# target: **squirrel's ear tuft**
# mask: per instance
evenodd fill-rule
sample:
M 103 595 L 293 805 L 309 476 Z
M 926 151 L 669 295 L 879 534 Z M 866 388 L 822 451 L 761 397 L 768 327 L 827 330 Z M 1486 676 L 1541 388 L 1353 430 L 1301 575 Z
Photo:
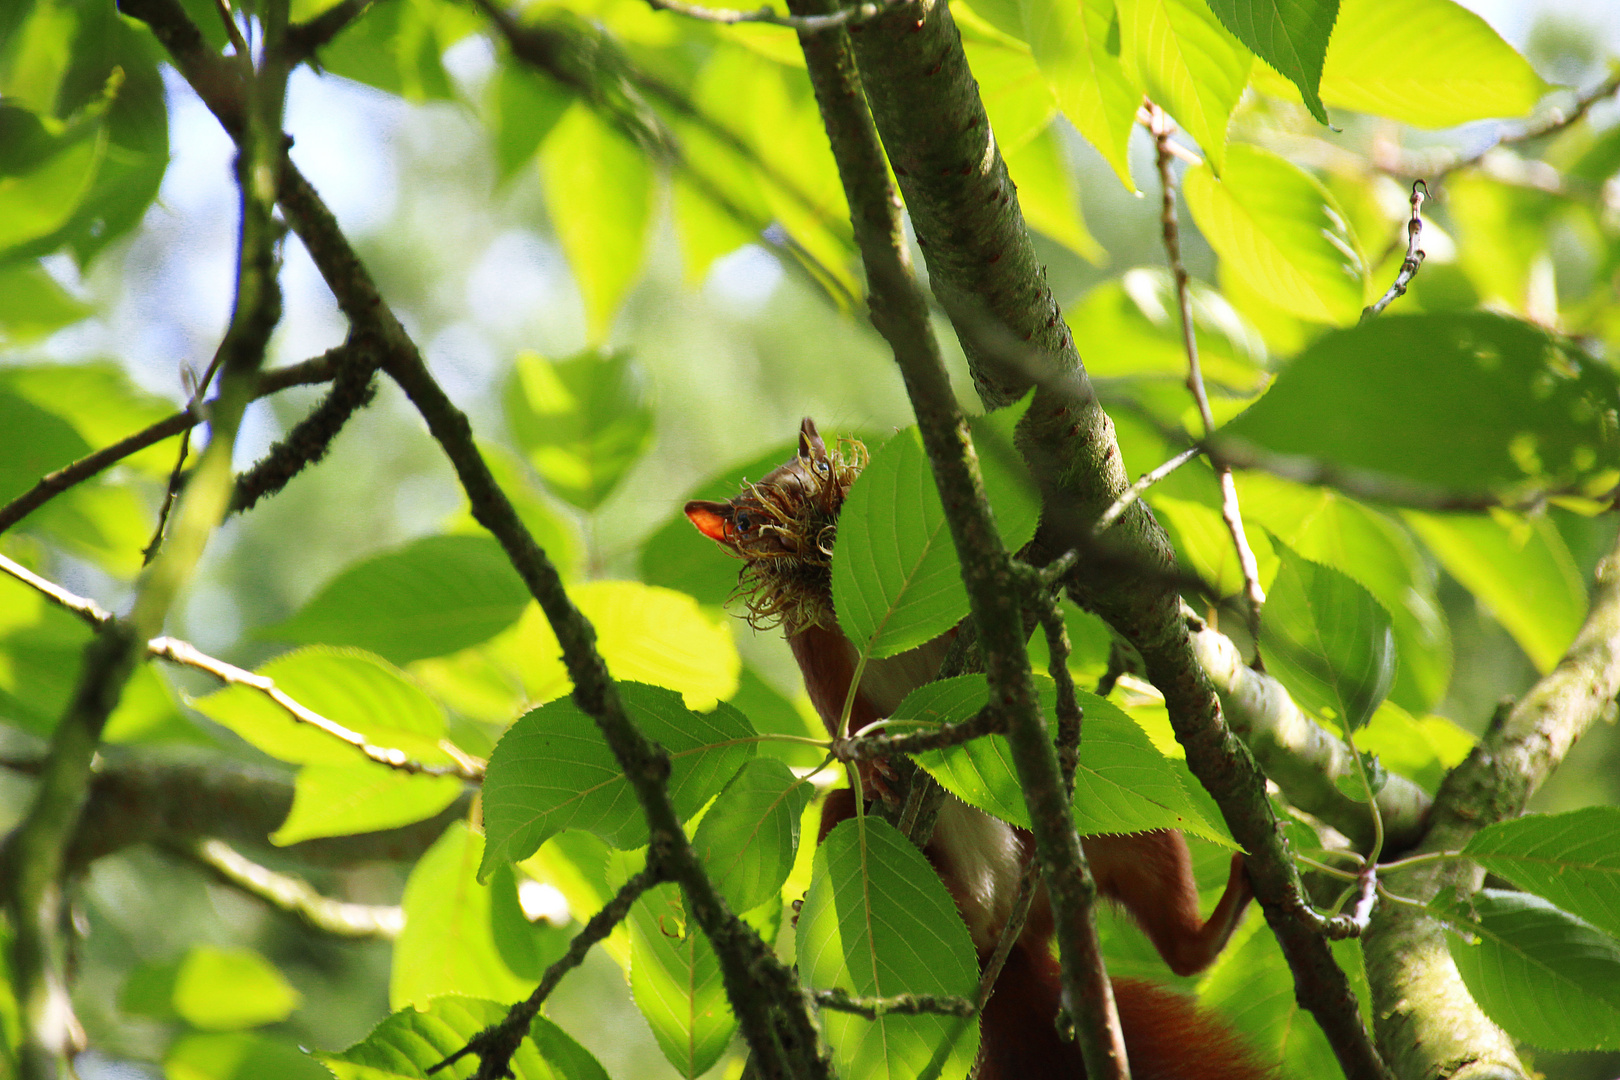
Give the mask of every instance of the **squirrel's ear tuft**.
M 686 504 L 684 511 L 687 517 L 703 535 L 717 542 L 728 543 L 729 505 L 722 503 L 694 500 Z
M 827 453 L 825 445 L 817 430 L 815 423 L 808 415 L 801 421 L 798 456 L 805 458 L 825 458 Z

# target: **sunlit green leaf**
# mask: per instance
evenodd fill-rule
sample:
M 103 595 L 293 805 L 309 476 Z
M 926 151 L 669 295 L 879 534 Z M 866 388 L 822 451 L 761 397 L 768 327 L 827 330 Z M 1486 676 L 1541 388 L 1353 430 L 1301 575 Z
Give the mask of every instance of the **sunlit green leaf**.
M 1325 59 L 1339 8 L 1338 0 L 1211 0 L 1209 6 L 1215 15 L 1241 42 L 1295 85 L 1313 116 L 1323 124 L 1329 123 L 1319 92 Z
M 596 510 L 651 445 L 653 414 L 640 385 L 639 375 L 628 355 L 586 353 L 564 361 L 548 361 L 533 353 L 520 354 L 504 389 L 503 400 L 509 430 L 528 460 L 553 492 L 584 510 Z
M 1020 0 L 1024 30 L 1036 61 L 1055 93 L 1062 112 L 1113 168 L 1128 189 L 1135 191 L 1125 150 L 1141 103 L 1142 89 L 1129 78 L 1121 64 L 1117 50 L 1110 54 L 1106 42 L 1113 4 L 1107 0 Z
M 459 778 L 419 776 L 363 762 L 355 764 L 307 764 L 300 769 L 295 781 L 293 806 L 284 822 L 269 839 L 279 846 L 317 837 L 335 836 L 394 828 L 433 817 L 460 796 L 464 784 Z
M 183 1035 L 169 1046 L 163 1060 L 165 1080 L 264 1080 L 270 1076 L 281 1080 L 330 1080 L 330 1073 L 319 1063 L 289 1042 L 251 1033 L 234 1032 L 230 1033 L 196 1033 Z
M 916 427 L 901 432 L 877 450 L 849 493 L 842 511 L 833 562 L 833 597 L 840 624 L 851 640 L 875 658 L 896 655 L 939 636 L 968 612 L 967 596 L 941 502 Z M 989 415 L 973 423 L 985 485 L 1005 547 L 1015 551 L 1033 536 L 1039 514 L 1038 500 L 1024 467 L 1011 446 L 1011 430 L 1022 410 L 1018 407 Z
M 1222 844 L 1230 844 L 1221 829 L 1208 823 L 1190 799 L 1173 766 L 1129 716 L 1107 700 L 1079 690 L 1084 719 L 1074 798 L 1075 824 L 1083 835 L 1136 832 L 1164 828 L 1179 829 Z M 999 734 L 943 750 L 917 754 L 917 762 L 958 798 L 1012 824 L 1029 828 L 1028 812 L 1006 740 Z M 981 674 L 937 681 L 910 693 L 895 712 L 901 731 L 970 719 L 988 700 L 987 684 Z M 1044 676 L 1034 677 L 1049 724 L 1055 721 L 1055 686 Z
M 619 306 L 643 266 L 652 200 L 652 173 L 640 150 L 605 124 L 584 104 L 576 104 L 563 116 L 542 143 L 541 176 L 557 234 L 584 299 L 590 337 L 594 342 L 605 338 Z
M 1219 180 L 1207 165 L 1187 170 L 1183 186 L 1193 219 L 1218 256 L 1275 304 L 1302 318 L 1341 325 L 1353 322 L 1363 307 L 1365 268 L 1359 245 L 1330 193 L 1318 180 L 1281 157 L 1247 143 L 1232 146 Z
M 21 263 L 0 269 L 0 343 L 14 346 L 28 344 L 89 315 L 94 309 L 73 296 L 59 284 L 37 263 Z
M 1550 1050 L 1620 1049 L 1620 943 L 1537 896 L 1487 888 L 1464 899 L 1442 896 L 1436 904 L 1444 918 L 1473 937 L 1472 941 L 1448 934 L 1451 954 L 1470 993 L 1491 1018 L 1515 1038 Z
M 1173 283 L 1168 273 L 1157 268 L 1136 268 L 1098 286 L 1065 314 L 1090 376 L 1105 378 L 1156 376 L 1184 382 L 1188 363 L 1182 339 Z M 1253 393 L 1261 384 L 1267 359 L 1266 346 L 1258 333 L 1221 294 L 1196 280 L 1189 287 L 1201 369 L 1206 383 L 1243 393 Z
M 1047 130 L 1058 109 L 1056 98 L 1026 45 L 965 31 L 963 37 L 964 52 L 979 86 L 979 92 L 999 148 L 1015 176 L 1036 174 L 1045 165 L 1029 163 L 1019 172 L 1012 169 L 1011 159 L 1024 151 Z M 1020 203 L 1028 217 L 1029 189 L 1021 177 L 1018 182 Z M 1050 235 L 1055 235 L 1045 228 L 1037 225 Z M 1054 160 L 1051 168 L 1060 168 Z
M 549 965 L 561 958 L 567 950 L 573 934 L 566 924 L 553 925 L 544 919 L 531 921 L 524 909 L 520 892 L 520 874 L 512 865 L 503 863 L 490 875 L 491 921 L 492 937 L 506 967 L 521 978 L 539 981 Z M 523 876 L 522 881 L 534 884 Z
M 440 7 L 427 0 L 407 0 L 370 7 L 320 52 L 321 64 L 326 70 L 416 102 L 453 97 L 453 88 L 441 62 L 442 52 L 451 42 L 442 39 L 437 24 L 442 17 Z
M 854 820 L 841 823 L 816 850 L 814 878 L 798 922 L 797 944 L 799 969 L 807 984 L 820 988 L 839 987 L 859 996 L 885 996 L 909 992 L 973 997 L 978 977 L 974 949 L 965 926 L 941 880 L 917 848 L 893 827 L 869 814 L 863 828 Z M 905 1016 L 881 1013 L 874 1022 L 848 1013 L 825 1011 L 820 1018 L 840 1075 L 910 1080 L 920 1074 L 942 1044 L 950 1047 L 941 1077 L 965 1078 L 973 1063 L 978 1041 L 976 1022 L 934 1015 Z
M 733 911 L 748 911 L 776 895 L 792 867 L 799 839 L 799 820 L 814 791 L 812 784 L 796 779 L 786 765 L 770 757 L 749 760 L 729 782 L 706 813 L 693 839 L 694 848 Z
M 398 664 L 446 654 L 484 641 L 515 623 L 529 601 L 529 593 L 496 540 L 485 536 L 431 536 L 367 559 L 344 570 L 290 619 L 260 631 L 261 636 L 296 642 L 354 646 L 372 651 Z
M 509 177 L 529 162 L 572 101 L 571 97 L 556 81 L 541 75 L 523 64 L 509 60 L 500 65 L 489 89 L 489 108 L 493 115 L 489 124 L 497 163 L 503 177 Z
M 154 424 L 176 411 L 176 406 L 135 386 L 127 370 L 109 360 L 84 363 L 16 365 L 0 370 L 0 386 L 67 421 L 93 448 L 109 445 Z M 177 455 L 172 441 L 165 441 L 121 460 L 121 466 L 136 468 L 148 475 L 166 477 L 173 469 Z
M 1352 730 L 1364 725 L 1387 694 L 1394 677 L 1396 656 L 1389 615 L 1364 587 L 1340 571 L 1305 559 L 1284 546 L 1279 552 L 1281 562 L 1262 614 L 1261 645 L 1269 672 L 1277 677 L 1301 706 Z
M 1377 0 L 1341 0 L 1322 72 L 1321 97 L 1328 105 L 1372 113 L 1426 128 L 1445 128 L 1481 118 L 1525 116 L 1549 87 L 1480 15 L 1451 0 L 1408 0 L 1396 6 Z
M 596 630 L 596 646 L 615 678 L 643 682 L 679 691 L 690 708 L 706 709 L 736 693 L 741 662 L 733 638 L 728 615 L 704 610 L 689 596 L 640 583 L 602 581 L 573 587 L 569 595 Z M 411 671 L 454 709 L 468 716 L 504 724 L 535 703 L 547 702 L 571 690 L 571 684 L 554 631 L 537 604 L 531 604 L 515 626 L 485 644 L 449 657 L 413 663 Z
M 1196 142 L 1220 174 L 1225 156 L 1227 122 L 1247 83 L 1253 60 L 1253 53 L 1216 19 L 1203 0 L 1119 0 L 1116 6 L 1119 13 L 1123 61 L 1154 102 L 1169 112 Z
M 407 1007 L 384 1020 L 362 1041 L 340 1053 L 315 1055 L 341 1080 L 431 1080 L 438 1077 L 467 1080 L 477 1072 L 480 1062 L 475 1054 L 429 1076 L 428 1070 L 468 1044 L 474 1035 L 499 1023 L 507 1014 L 511 1003 L 457 996 L 435 998 L 423 1008 Z M 510 1066 L 515 1080 L 608 1080 L 607 1073 L 589 1052 L 544 1016 L 535 1016 L 526 1035 L 511 1057 Z
M 569 828 L 590 830 L 622 850 L 646 843 L 647 827 L 634 793 L 597 726 L 571 699 L 559 699 L 525 714 L 506 733 L 490 758 L 483 789 L 486 843 L 480 875 L 485 877 L 498 862 L 525 859 L 552 835 Z M 724 702 L 706 714 L 688 710 L 674 692 L 643 684 L 620 682 L 617 688 L 627 714 L 644 736 L 659 744 L 672 757 L 668 791 L 679 816 L 688 817 L 717 792 L 743 762 L 754 755 L 753 730 L 744 717 Z
M 299 1004 L 300 996 L 275 967 L 255 950 L 244 948 L 223 949 L 204 945 L 194 947 L 178 968 L 173 989 L 173 1004 L 178 1015 L 197 1029 L 219 1031 L 259 1026 L 286 1019 Z
M 0 174 L 0 252 L 7 251 L 54 232 L 69 220 L 90 188 L 106 151 L 107 136 L 105 127 L 99 123 L 88 123 L 61 138 L 49 155 L 25 172 L 11 175 Z
M 389 987 L 389 1004 L 396 1009 L 409 1005 L 425 1007 L 436 997 L 449 994 L 482 995 L 508 1002 L 521 999 L 533 988 L 505 967 L 492 936 L 491 889 L 477 880 L 480 840 L 467 824 L 457 821 L 416 864 L 407 881 L 402 902 L 406 922 L 394 946 Z
M 714 1065 L 734 1036 L 738 1023 L 726 998 L 718 957 L 699 927 L 687 917 L 679 887 L 671 882 L 644 893 L 631 909 L 629 927 L 632 950 L 630 980 L 636 1003 L 667 1059 L 683 1077 L 697 1077 Z
M 1203 504 L 1161 495 L 1152 497 L 1151 502 L 1155 513 L 1162 516 L 1177 541 L 1178 556 L 1222 597 L 1241 596 L 1245 587 L 1243 573 L 1232 534 L 1218 510 Z M 1245 530 L 1245 535 L 1251 550 L 1255 554 L 1261 586 L 1269 584 L 1276 570 L 1277 558 L 1268 540 L 1262 532 Z
M 1452 650 L 1449 626 L 1438 597 L 1436 574 L 1408 533 L 1394 519 L 1329 490 L 1306 487 L 1263 474 L 1246 472 L 1237 478 L 1244 519 L 1257 522 L 1307 559 L 1335 568 L 1362 584 L 1389 613 L 1400 660 L 1391 697 L 1409 709 L 1421 712 L 1435 706 L 1449 686 L 1452 670 Z M 1251 540 L 1262 530 L 1250 529 Z
M 1018 190 L 1020 207 L 1028 223 L 1037 230 L 1064 244 L 1090 262 L 1100 265 L 1107 261 L 1107 253 L 1090 233 L 1081 217 L 1078 193 L 1062 160 L 1063 151 L 1055 131 L 1050 128 L 1024 142 L 1020 148 L 1010 151 L 1002 147 L 1009 173 Z
M 1449 573 L 1479 598 L 1542 673 L 1552 669 L 1573 640 L 1587 611 L 1586 586 L 1555 524 L 1543 516 L 1515 520 L 1510 516 L 1439 515 L 1409 512 L 1404 517 Z
M 1613 369 L 1527 323 L 1487 313 L 1382 316 L 1352 328 L 1324 335 L 1288 366 L 1265 396 L 1221 430 L 1221 437 L 1251 443 L 1277 454 L 1299 455 L 1345 469 L 1403 478 L 1429 488 L 1475 494 L 1524 486 L 1561 488 L 1595 478 L 1620 465 L 1620 439 L 1613 418 L 1620 381 Z
M 1392 701 L 1386 701 L 1378 708 L 1369 724 L 1355 735 L 1357 747 L 1365 752 L 1378 755 L 1387 769 L 1411 779 L 1432 794 L 1437 791 L 1446 774 L 1465 759 L 1477 741 L 1475 736 L 1444 717 L 1433 715 L 1415 718 Z M 1405 667 L 1405 653 L 1400 666 Z
M 1533 814 L 1492 824 L 1474 834 L 1463 851 L 1485 868 L 1546 899 L 1612 935 L 1620 936 L 1620 806 L 1592 806 L 1560 814 Z

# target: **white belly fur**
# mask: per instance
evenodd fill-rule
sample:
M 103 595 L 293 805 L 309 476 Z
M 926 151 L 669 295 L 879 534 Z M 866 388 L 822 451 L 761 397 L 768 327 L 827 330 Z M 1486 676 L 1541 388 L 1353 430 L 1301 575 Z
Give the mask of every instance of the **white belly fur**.
M 943 876 L 958 883 L 956 902 L 980 954 L 993 948 L 1009 916 L 1019 886 L 1020 846 L 1011 826 L 947 794 L 938 816 L 931 848 L 942 863 Z

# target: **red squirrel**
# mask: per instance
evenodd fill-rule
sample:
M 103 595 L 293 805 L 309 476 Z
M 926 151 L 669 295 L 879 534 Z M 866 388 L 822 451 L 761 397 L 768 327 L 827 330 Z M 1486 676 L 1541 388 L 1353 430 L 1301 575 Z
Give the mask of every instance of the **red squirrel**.
M 829 451 L 810 418 L 802 420 L 797 454 L 727 502 L 691 501 L 684 512 L 701 532 L 744 561 L 738 587 L 756 629 L 782 625 L 812 701 L 831 734 L 837 732 L 857 660 L 857 649 L 840 631 L 832 610 L 830 566 L 836 523 L 844 496 L 865 463 L 865 447 L 852 442 L 848 453 Z M 1185 976 L 1206 968 L 1223 947 L 1252 898 L 1240 855 L 1235 857 L 1225 893 L 1208 921 L 1200 920 L 1196 886 L 1185 841 L 1177 831 L 1084 837 L 1084 851 L 1101 894 L 1121 903 L 1147 934 L 1172 970 Z M 1027 1080 L 1084 1076 L 1077 1044 L 1060 1039 L 1055 1024 L 1061 993 L 1058 962 L 1050 950 L 1053 918 L 1042 890 L 983 1010 L 977 1080 Z M 1255 1080 L 1267 1074 L 1247 1056 L 1235 1036 L 1182 995 L 1141 980 L 1115 979 L 1113 984 L 1132 1075 L 1137 1080 Z M 1024 858 L 1034 849 L 1031 835 L 947 795 L 925 853 L 957 903 L 983 963 L 994 949 L 1011 910 Z M 935 678 L 955 631 L 895 657 L 868 660 L 853 702 L 848 729 L 852 734 L 891 714 L 908 692 Z M 820 839 L 855 812 L 854 793 L 846 789 L 831 793 L 823 810 Z

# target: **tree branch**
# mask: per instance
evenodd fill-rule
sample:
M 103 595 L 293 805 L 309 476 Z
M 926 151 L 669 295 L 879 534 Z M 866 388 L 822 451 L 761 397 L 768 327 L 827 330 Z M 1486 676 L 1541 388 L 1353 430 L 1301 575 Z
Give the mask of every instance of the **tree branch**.
M 0 508 L 0 534 L 59 494 L 105 470 L 125 458 L 204 422 L 221 404 L 217 397 L 201 406 L 184 409 L 132 435 L 45 476 L 32 488 Z M 347 345 L 342 345 L 306 361 L 261 373 L 253 396 L 255 400 L 294 386 L 330 381 L 337 371 Z
M 814 33 L 845 26 L 873 18 L 887 7 L 912 2 L 912 0 L 884 0 L 880 3 L 870 2 L 860 3 L 825 15 L 783 16 L 766 6 L 754 11 L 711 8 L 678 0 L 646 0 L 651 7 L 698 20 L 726 25 L 749 22 L 780 26 L 806 33 Z
M 930 322 L 929 305 L 911 270 L 895 191 L 890 187 L 883 149 L 868 111 L 846 31 L 799 35 L 810 78 L 840 172 L 870 290 L 869 306 L 873 323 L 890 344 L 916 415 L 957 551 L 990 686 L 991 707 L 1005 718 L 1008 741 L 1029 809 L 1058 929 L 1065 996 L 1074 1014 L 1087 1074 L 1096 1080 L 1127 1075 L 1123 1043 L 1090 912 L 1095 891 L 1075 829 L 1062 775 L 1030 678 L 1017 572 L 993 524 L 964 416 L 958 409 Z M 815 14 L 814 0 L 789 0 L 795 14 Z
M 212 839 L 200 842 L 183 852 L 210 871 L 222 882 L 257 898 L 298 919 L 311 929 L 336 937 L 393 940 L 404 927 L 404 912 L 398 905 L 374 905 L 346 902 L 324 896 L 301 878 L 272 870 L 248 859 L 220 840 Z
M 1174 559 L 1168 538 L 1138 500 L 1106 535 L 1127 557 L 1110 565 L 1090 557 L 1092 524 L 1128 487 L 1111 423 L 1103 414 L 1041 270 L 1003 161 L 995 145 L 948 6 L 940 0 L 920 0 L 919 8 L 880 16 L 852 32 L 875 119 L 901 186 L 919 244 L 928 259 L 930 285 L 954 324 L 985 405 L 998 407 L 1036 386 L 1036 398 L 1020 427 L 1019 443 L 1043 492 L 1043 519 L 1035 553 L 1085 552 L 1071 596 L 1109 622 L 1142 655 L 1149 678 L 1164 693 L 1170 718 L 1193 772 L 1214 796 L 1235 838 L 1248 854 L 1250 880 L 1295 974 L 1298 998 L 1314 1014 L 1351 1080 L 1386 1077 L 1344 973 L 1336 965 L 1306 900 L 1252 758 L 1224 725 L 1212 686 L 1197 665 L 1175 591 L 1164 583 Z
M 1555 669 L 1546 675 L 1490 729 L 1468 758 L 1448 775 L 1434 803 L 1428 832 L 1414 854 L 1460 850 L 1480 828 L 1521 814 L 1528 800 L 1564 758 L 1571 747 L 1620 694 L 1620 544 L 1598 566 L 1589 613 L 1573 644 Z M 1461 981 L 1447 947 L 1443 925 L 1427 913 L 1407 906 L 1385 905 L 1376 910 L 1363 940 L 1380 1042 L 1403 1078 L 1443 1075 L 1529 1076 L 1510 1039 L 1478 1009 Z M 1449 892 L 1473 893 L 1483 884 L 1483 869 L 1470 861 L 1446 859 L 1418 863 L 1385 879 L 1391 889 L 1422 903 Z M 1468 1073 L 1453 1072 L 1459 1061 L 1469 1062 Z

